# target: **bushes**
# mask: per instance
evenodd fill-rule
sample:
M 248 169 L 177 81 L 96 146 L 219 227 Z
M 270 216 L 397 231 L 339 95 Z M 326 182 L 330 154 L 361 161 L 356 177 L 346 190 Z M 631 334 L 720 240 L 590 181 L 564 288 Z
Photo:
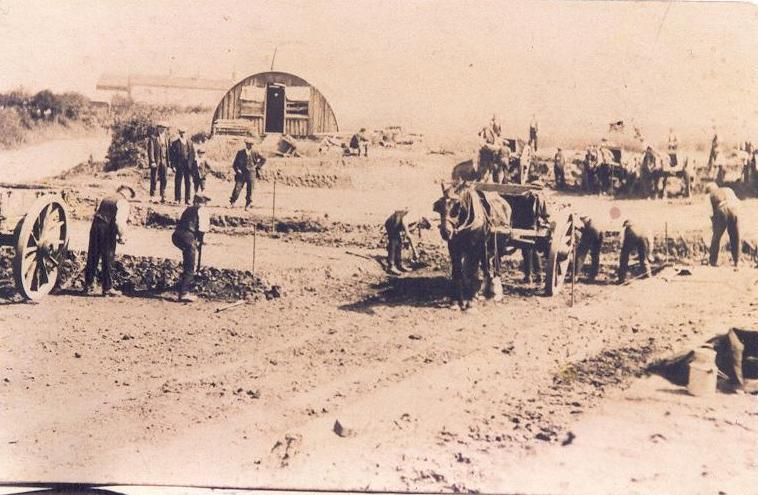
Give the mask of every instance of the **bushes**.
M 27 130 L 23 124 L 22 117 L 16 108 L 0 108 L 0 146 L 5 147 L 11 147 L 16 146 L 25 142 L 25 135 Z
M 142 167 L 146 166 L 146 156 L 145 143 L 156 118 L 153 112 L 138 110 L 132 113 L 119 116 L 111 126 L 112 138 L 106 156 L 106 171 L 111 171 L 130 166 L 137 166 Z

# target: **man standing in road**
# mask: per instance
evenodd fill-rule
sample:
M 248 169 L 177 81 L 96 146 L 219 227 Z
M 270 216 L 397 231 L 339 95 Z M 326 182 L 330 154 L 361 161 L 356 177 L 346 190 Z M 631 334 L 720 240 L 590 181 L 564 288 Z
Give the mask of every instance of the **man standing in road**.
M 249 138 L 245 140 L 245 148 L 238 151 L 233 162 L 233 168 L 235 175 L 235 184 L 230 199 L 230 206 L 233 207 L 239 196 L 243 186 L 246 186 L 246 198 L 245 209 L 248 209 L 252 203 L 252 195 L 254 187 L 254 178 L 260 178 L 260 169 L 266 163 L 266 159 L 259 153 L 253 149 L 254 141 Z
M 531 146 L 533 151 L 537 152 L 538 146 L 538 124 L 534 113 L 530 122 L 529 129 L 529 146 Z
M 185 137 L 186 129 L 180 127 L 178 130 L 179 137 L 172 142 L 170 149 L 171 166 L 175 170 L 174 197 L 176 203 L 180 204 L 182 200 L 182 184 L 183 182 L 185 191 L 184 198 L 185 205 L 189 205 L 191 196 L 190 187 L 190 172 L 189 168 L 191 156 L 194 154 L 192 142 Z
M 169 151 L 168 140 L 166 134 L 167 125 L 161 122 L 156 125 L 154 133 L 148 138 L 147 145 L 147 155 L 150 171 L 150 199 L 153 200 L 156 190 L 156 183 L 158 181 L 161 203 L 165 203 L 165 191 L 167 183 L 167 171 L 169 164 Z
M 679 142 L 677 137 L 674 132 L 673 128 L 670 128 L 668 138 L 668 152 L 670 160 L 670 165 L 675 168 L 678 164 L 678 159 L 677 155 Z
M 172 237 L 172 243 L 181 250 L 183 259 L 181 276 L 178 285 L 178 300 L 182 302 L 192 302 L 197 299 L 195 295 L 191 293 L 196 268 L 199 269 L 198 254 L 202 249 L 205 233 L 209 230 L 210 222 L 208 211 L 203 207 L 210 199 L 202 194 L 196 194 L 193 201 L 193 205 L 185 209 L 178 222 Z
M 638 255 L 638 260 L 642 271 L 645 277 L 651 277 L 650 261 L 652 241 L 646 230 L 639 226 L 634 224 L 630 220 L 626 220 L 623 224 L 621 255 L 618 276 L 619 284 L 625 281 L 628 270 L 629 259 L 632 251 L 636 251 Z
M 709 183 L 706 187 L 706 193 L 708 194 L 713 213 L 711 218 L 713 234 L 710 247 L 710 251 L 709 262 L 711 266 L 717 266 L 718 258 L 722 236 L 725 230 L 728 232 L 732 257 L 734 266 L 738 266 L 740 250 L 741 247 L 738 216 L 740 203 L 733 190 L 727 187 L 720 187 L 714 183 Z
M 716 129 L 714 127 L 714 134 L 712 140 L 708 163 L 708 171 L 710 172 L 714 167 L 718 167 L 721 163 L 720 151 L 721 145 Z
M 561 190 L 565 189 L 566 185 L 565 178 L 565 158 L 563 153 L 561 147 L 558 147 L 556 153 L 554 157 L 554 169 L 555 185 L 557 190 Z
M 100 201 L 93 219 L 90 231 L 87 260 L 85 270 L 84 295 L 94 295 L 94 282 L 98 264 L 102 262 L 102 288 L 104 296 L 120 296 L 122 293 L 112 288 L 112 267 L 115 257 L 116 243 L 125 244 L 125 235 L 130 207 L 128 200 L 135 197 L 135 191 L 130 186 L 122 186 L 117 189 L 117 194 L 109 195 Z

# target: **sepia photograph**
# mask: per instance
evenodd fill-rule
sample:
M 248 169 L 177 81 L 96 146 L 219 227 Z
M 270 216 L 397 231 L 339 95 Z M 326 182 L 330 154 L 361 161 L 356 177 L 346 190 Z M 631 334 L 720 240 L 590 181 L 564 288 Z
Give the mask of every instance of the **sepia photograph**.
M 506 494 L 545 495 L 684 494 L 723 495 L 758 494 L 758 3 L 751 1 L 620 0 L 0 0 L 0 490 L 0 495 Z

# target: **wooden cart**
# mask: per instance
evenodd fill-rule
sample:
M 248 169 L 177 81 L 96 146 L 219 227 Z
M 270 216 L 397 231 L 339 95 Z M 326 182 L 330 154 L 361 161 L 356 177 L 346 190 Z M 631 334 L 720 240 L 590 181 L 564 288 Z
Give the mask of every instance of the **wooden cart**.
M 559 293 L 569 274 L 569 268 L 575 259 L 577 214 L 569 211 L 563 211 L 552 214 L 547 223 L 541 222 L 534 212 L 534 203 L 529 193 L 542 190 L 542 186 L 527 184 L 505 184 L 477 183 L 473 185 L 480 191 L 494 191 L 506 200 L 512 208 L 514 220 L 512 226 L 496 233 L 506 234 L 508 240 L 505 246 L 497 246 L 500 255 L 506 255 L 523 248 L 533 248 L 546 257 L 545 274 L 545 292 L 549 297 Z
M 60 266 L 67 250 L 69 238 L 69 216 L 66 204 L 61 195 L 43 186 L 16 184 L 0 184 L 0 246 L 9 246 L 15 249 L 13 261 L 13 272 L 16 288 L 23 297 L 30 300 L 39 300 L 50 292 L 57 282 Z

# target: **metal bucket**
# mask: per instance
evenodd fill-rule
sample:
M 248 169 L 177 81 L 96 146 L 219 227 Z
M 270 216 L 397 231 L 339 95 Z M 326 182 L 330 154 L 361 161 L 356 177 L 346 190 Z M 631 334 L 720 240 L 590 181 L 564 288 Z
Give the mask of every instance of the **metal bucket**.
M 703 396 L 710 395 L 716 392 L 717 376 L 717 369 L 715 361 L 716 353 L 712 348 L 702 347 L 695 350 L 695 355 L 693 360 L 689 366 L 688 392 L 694 396 Z

